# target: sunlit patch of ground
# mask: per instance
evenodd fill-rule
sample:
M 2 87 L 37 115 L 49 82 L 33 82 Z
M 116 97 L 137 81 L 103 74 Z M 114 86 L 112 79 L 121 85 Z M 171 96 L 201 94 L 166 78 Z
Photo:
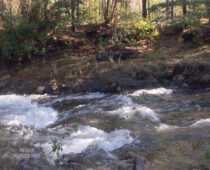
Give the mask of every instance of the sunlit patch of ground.
M 69 48 L 52 53 L 50 59 L 40 61 L 36 61 L 23 67 L 17 67 L 11 70 L 7 70 L 0 73 L 0 75 L 10 74 L 12 77 L 10 84 L 12 89 L 18 88 L 23 85 L 27 87 L 31 87 L 35 88 L 42 85 L 47 85 L 50 83 L 57 83 L 61 85 L 74 86 L 81 84 L 84 80 L 89 79 L 96 74 L 102 74 L 106 72 L 110 72 L 118 67 L 122 67 L 132 65 L 138 66 L 143 65 L 146 63 L 157 63 L 161 62 L 168 63 L 177 63 L 190 61 L 191 62 L 210 62 L 210 45 L 196 45 L 191 43 L 187 43 L 183 42 L 180 36 L 172 36 L 170 37 L 162 37 L 154 43 L 150 44 L 145 41 L 141 41 L 135 46 L 124 46 L 120 48 L 138 50 L 141 53 L 138 57 L 117 62 L 108 61 L 104 62 L 98 62 L 95 58 L 99 49 L 97 45 L 89 43 L 82 46 L 75 50 Z M 112 49 L 118 49 L 118 47 L 112 45 L 108 45 L 106 48 L 107 50 Z M 93 51 L 94 48 L 97 51 Z

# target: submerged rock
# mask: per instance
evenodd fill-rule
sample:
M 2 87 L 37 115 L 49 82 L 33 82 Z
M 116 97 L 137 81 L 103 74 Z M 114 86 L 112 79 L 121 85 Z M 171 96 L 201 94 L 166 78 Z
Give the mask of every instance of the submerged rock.
M 40 86 L 36 89 L 36 93 L 41 94 L 43 94 L 44 93 L 46 88 L 44 87 L 46 86 Z
M 117 92 L 121 92 L 122 90 L 122 89 L 119 85 L 116 89 Z
M 187 83 L 183 83 L 182 87 L 184 88 L 188 88 L 189 86 Z

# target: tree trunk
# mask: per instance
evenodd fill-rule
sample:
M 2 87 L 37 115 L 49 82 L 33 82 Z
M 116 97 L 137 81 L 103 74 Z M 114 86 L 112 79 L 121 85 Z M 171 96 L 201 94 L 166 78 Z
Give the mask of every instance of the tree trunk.
M 4 11 L 6 7 L 5 8 L 5 4 L 4 0 L 0 0 L 0 10 Z
M 148 8 L 149 10 L 150 6 L 150 0 L 148 0 Z M 148 17 L 150 20 L 150 11 L 148 10 Z
M 208 23 L 210 26 L 210 1 L 206 0 L 205 0 L 205 4 L 207 12 L 207 15 L 209 19 Z
M 186 0 L 184 0 L 183 5 L 183 15 L 185 16 L 187 13 L 187 9 Z
M 174 17 L 174 6 L 172 3 L 171 9 L 171 18 L 173 21 Z M 174 0 L 171 0 L 171 1 L 173 4 Z
M 74 0 L 73 0 L 71 6 L 71 15 L 72 19 L 71 17 L 72 21 L 71 20 L 72 28 L 72 32 L 76 32 L 75 19 L 75 12 L 76 8 L 75 7 L 76 5 Z
M 142 14 L 143 18 L 147 18 L 147 0 L 142 0 Z
M 118 1 L 116 0 L 114 1 L 114 5 L 112 11 L 111 16 L 109 20 L 112 21 L 114 17 L 114 16 L 117 6 Z
M 169 5 L 168 7 L 169 0 L 166 0 L 167 5 L 166 8 L 166 17 L 168 20 L 169 16 Z
M 102 25 L 106 27 L 107 27 L 108 24 L 113 20 L 115 12 L 117 8 L 118 0 L 115 0 L 111 2 L 113 3 L 112 6 L 113 6 L 112 10 L 108 9 L 110 8 L 110 0 L 107 0 L 106 6 L 104 12 L 104 23 Z M 109 11 L 111 11 L 111 14 L 109 14 Z

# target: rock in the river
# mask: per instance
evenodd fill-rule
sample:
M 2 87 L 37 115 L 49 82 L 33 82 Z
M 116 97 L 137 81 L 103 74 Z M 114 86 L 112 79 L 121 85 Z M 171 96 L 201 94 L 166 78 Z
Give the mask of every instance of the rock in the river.
M 56 84 L 52 84 L 51 88 L 52 88 L 53 91 L 56 91 L 58 89 L 58 85 Z
M 11 78 L 11 76 L 10 75 L 6 75 L 1 78 L 0 79 L 0 88 L 4 88 L 8 85 L 9 81 Z
M 122 89 L 119 85 L 116 89 L 117 92 L 121 92 L 122 90 Z
M 46 88 L 44 87 L 46 86 L 40 86 L 36 89 L 36 93 L 41 94 L 43 94 L 44 93 Z
M 134 50 L 127 50 L 123 51 L 120 51 L 106 52 L 99 54 L 96 56 L 96 59 L 100 61 L 109 61 L 110 59 L 114 59 L 116 61 L 120 59 L 124 60 L 129 58 L 137 56 L 139 53 L 138 51 Z
M 151 168 L 149 162 L 146 158 L 140 157 L 136 157 L 134 161 L 134 165 L 133 170 L 151 170 Z
M 189 88 L 189 85 L 187 83 L 183 83 L 182 87 L 185 88 Z

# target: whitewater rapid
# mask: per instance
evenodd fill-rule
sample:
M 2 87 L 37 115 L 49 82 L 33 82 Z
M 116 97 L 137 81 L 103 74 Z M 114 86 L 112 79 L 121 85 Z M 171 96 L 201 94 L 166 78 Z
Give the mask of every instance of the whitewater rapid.
M 45 129 L 47 136 L 43 136 L 41 141 L 37 140 L 34 142 L 34 146 L 42 148 L 48 155 L 48 160 L 55 160 L 57 156 L 51 152 L 52 148 L 52 140 L 58 140 L 63 149 L 60 154 L 67 154 L 72 153 L 77 154 L 82 153 L 91 148 L 95 148 L 100 149 L 109 154 L 125 145 L 129 145 L 133 143 L 136 137 L 131 133 L 133 132 L 125 127 L 112 129 L 108 131 L 95 126 L 100 120 L 85 120 L 85 124 L 73 122 L 67 129 L 62 122 L 74 120 L 75 118 L 79 119 L 93 115 L 99 116 L 104 116 L 109 119 L 116 119 L 116 117 L 123 122 L 133 122 L 141 124 L 148 121 L 153 125 L 154 129 L 158 132 L 180 129 L 181 128 L 197 128 L 206 126 L 210 126 L 210 118 L 204 118 L 198 119 L 190 124 L 185 126 L 180 126 L 161 121 L 161 118 L 164 116 L 159 109 L 154 109 L 149 105 L 145 105 L 145 101 L 152 97 L 154 101 L 161 102 L 170 102 L 173 91 L 172 89 L 158 88 L 156 89 L 143 89 L 132 92 L 117 94 L 92 93 L 76 94 L 65 96 L 33 95 L 0 95 L 0 124 L 9 127 L 27 127 L 30 132 L 26 139 L 35 138 L 33 134 L 37 133 L 41 129 Z M 60 104 L 62 105 L 65 101 L 71 102 L 84 101 L 86 102 L 80 102 L 72 108 L 61 112 L 52 107 Z M 170 107 L 165 109 L 171 110 L 180 108 L 176 106 L 171 109 Z M 24 130 L 20 131 L 21 134 Z M 110 126 L 114 126 L 112 123 Z

